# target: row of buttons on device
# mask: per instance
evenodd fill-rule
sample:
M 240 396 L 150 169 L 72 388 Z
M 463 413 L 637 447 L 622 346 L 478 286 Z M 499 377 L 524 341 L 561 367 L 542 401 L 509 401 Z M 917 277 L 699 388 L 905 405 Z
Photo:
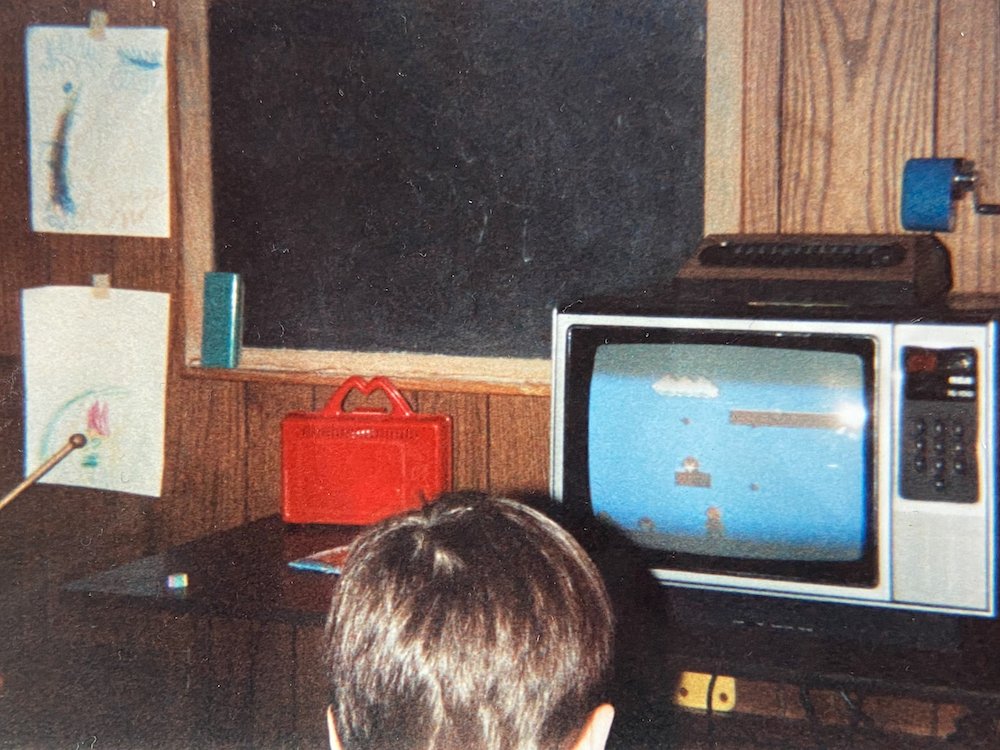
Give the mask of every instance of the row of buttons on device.
M 966 433 L 964 425 L 960 422 L 949 424 L 942 420 L 935 420 L 929 424 L 923 419 L 917 419 L 913 426 L 913 468 L 922 475 L 929 470 L 933 473 L 933 485 L 936 491 L 944 492 L 948 487 L 948 473 L 964 475 L 968 468 L 967 456 Z

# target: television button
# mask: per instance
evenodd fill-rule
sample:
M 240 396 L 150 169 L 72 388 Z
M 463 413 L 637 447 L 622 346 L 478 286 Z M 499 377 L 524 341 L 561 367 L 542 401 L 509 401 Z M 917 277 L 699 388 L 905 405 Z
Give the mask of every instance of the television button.
M 933 449 L 936 454 L 943 454 L 945 451 L 945 447 L 943 442 L 937 441 L 933 444 Z
M 944 492 L 947 487 L 946 482 L 942 479 L 937 479 L 934 483 L 934 487 L 935 491 L 940 492 Z
M 952 435 L 956 437 L 961 437 L 964 433 L 964 425 L 960 422 L 956 422 L 952 427 Z
M 958 352 L 949 363 L 949 369 L 954 370 L 969 371 L 974 369 L 975 365 L 975 357 L 973 353 L 969 352 Z
M 915 450 L 922 452 L 926 449 L 926 441 L 922 438 L 918 438 L 914 443 Z
M 966 465 L 964 459 L 958 459 L 953 462 L 953 472 L 957 474 L 964 474 L 966 470 Z
M 945 432 L 945 427 L 944 423 L 939 420 L 934 422 L 932 430 L 935 436 L 942 436 Z
M 922 419 L 917 419 L 914 424 L 914 431 L 917 436 L 925 434 L 927 430 L 926 422 Z
M 965 452 L 965 445 L 960 442 L 956 442 L 952 447 L 953 453 L 957 454 L 961 454 Z
M 945 468 L 945 464 L 944 460 L 940 459 L 936 459 L 932 464 L 933 469 L 936 476 L 943 474 Z
M 926 470 L 927 464 L 926 459 L 922 456 L 916 456 L 913 463 L 915 471 L 922 473 Z

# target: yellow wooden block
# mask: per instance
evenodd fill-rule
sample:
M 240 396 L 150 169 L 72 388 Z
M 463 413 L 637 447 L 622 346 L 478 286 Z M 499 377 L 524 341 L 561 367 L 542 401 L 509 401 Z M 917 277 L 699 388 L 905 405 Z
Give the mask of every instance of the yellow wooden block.
M 712 685 L 712 710 L 718 712 L 724 712 L 733 710 L 736 700 L 736 685 L 734 677 L 724 676 L 717 676 L 713 685 L 712 675 L 694 672 L 683 672 L 679 677 L 674 697 L 674 703 L 679 706 L 695 709 L 707 710 L 708 704 L 709 686 Z

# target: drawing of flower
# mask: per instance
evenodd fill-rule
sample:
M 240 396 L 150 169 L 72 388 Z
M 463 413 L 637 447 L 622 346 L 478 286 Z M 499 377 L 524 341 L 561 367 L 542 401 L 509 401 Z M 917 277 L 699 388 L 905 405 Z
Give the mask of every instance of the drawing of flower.
M 110 436 L 110 431 L 108 413 L 108 403 L 95 400 L 88 411 L 88 419 L 87 432 L 104 437 Z

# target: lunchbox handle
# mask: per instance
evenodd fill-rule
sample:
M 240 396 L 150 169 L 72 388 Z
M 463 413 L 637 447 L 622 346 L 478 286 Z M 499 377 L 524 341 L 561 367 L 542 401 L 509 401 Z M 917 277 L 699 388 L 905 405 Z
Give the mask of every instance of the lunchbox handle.
M 353 412 L 343 412 L 343 404 L 350 391 L 356 389 L 364 395 L 369 397 L 374 391 L 382 390 L 387 397 L 392 407 L 390 415 L 395 416 L 413 416 L 414 413 L 404 397 L 394 385 L 386 377 L 378 376 L 366 382 L 361 376 L 351 376 L 343 383 L 331 397 L 323 409 L 322 414 L 332 416 L 342 416 Z M 370 412 L 365 411 L 366 416 L 370 416 Z

